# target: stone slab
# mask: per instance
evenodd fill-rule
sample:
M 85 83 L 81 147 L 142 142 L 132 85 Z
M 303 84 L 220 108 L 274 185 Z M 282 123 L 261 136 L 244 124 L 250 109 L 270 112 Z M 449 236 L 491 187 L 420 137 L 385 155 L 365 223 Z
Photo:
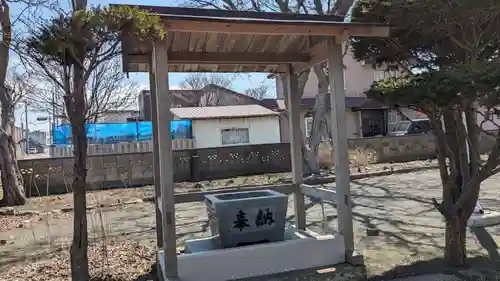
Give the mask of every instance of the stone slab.
M 177 280 L 184 281 L 224 281 L 269 275 L 286 272 L 333 265 L 345 262 L 345 256 L 344 237 L 339 234 L 314 237 L 300 231 L 292 232 L 296 239 L 270 243 L 245 246 L 215 250 L 181 254 L 177 256 L 179 277 Z M 162 271 L 164 263 L 164 255 L 162 250 L 158 253 Z

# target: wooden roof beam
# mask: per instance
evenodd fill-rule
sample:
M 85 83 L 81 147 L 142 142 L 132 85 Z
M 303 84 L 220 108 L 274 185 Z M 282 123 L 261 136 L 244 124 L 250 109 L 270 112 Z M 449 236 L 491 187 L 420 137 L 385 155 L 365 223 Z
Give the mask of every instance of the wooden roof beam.
M 247 21 L 199 20 L 185 20 L 164 18 L 163 21 L 166 27 L 169 31 L 192 32 L 225 33 L 250 34 L 255 35 L 291 35 L 322 36 L 341 36 L 347 29 L 350 36 L 369 37 L 387 37 L 389 34 L 389 27 L 385 25 L 376 25 L 372 24 L 336 22 L 332 23 L 314 23 L 304 24 L 252 22 Z
M 293 64 L 292 69 L 293 73 L 299 73 L 307 69 L 309 69 L 315 65 L 325 61 L 327 58 L 328 51 L 327 44 L 328 40 L 324 40 L 310 48 L 309 54 L 311 59 L 307 62 L 304 62 Z M 344 29 L 338 36 L 335 36 L 335 41 L 337 44 L 341 44 L 348 40 L 350 35 L 348 29 Z
M 298 53 L 274 54 L 276 53 L 220 53 L 190 52 L 180 52 L 174 51 L 168 53 L 168 61 L 172 64 L 209 64 L 232 65 L 241 65 L 239 64 L 248 65 L 254 64 L 265 65 L 278 65 L 282 64 L 305 63 L 310 62 L 310 57 L 308 54 Z M 128 55 L 130 61 L 137 63 L 149 63 L 149 55 Z
M 307 69 L 309 69 L 315 65 L 320 63 L 326 60 L 327 58 L 327 40 L 324 40 L 310 48 L 309 55 L 310 56 L 310 60 L 306 62 L 302 62 L 298 63 L 292 65 L 292 69 L 293 73 L 297 73 L 297 74 Z

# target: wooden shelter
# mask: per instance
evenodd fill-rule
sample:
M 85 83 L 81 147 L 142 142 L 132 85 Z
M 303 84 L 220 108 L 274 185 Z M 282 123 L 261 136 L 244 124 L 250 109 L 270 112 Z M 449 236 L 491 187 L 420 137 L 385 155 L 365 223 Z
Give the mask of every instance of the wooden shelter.
M 165 40 L 147 44 L 138 42 L 125 36 L 123 40 L 123 68 L 125 72 L 149 72 L 150 78 L 155 160 L 155 177 L 158 236 L 158 246 L 164 250 L 165 258 L 161 259 L 163 275 L 169 280 L 179 276 L 176 248 L 175 210 L 169 106 L 168 72 L 256 72 L 275 73 L 286 78 L 285 87 L 291 136 L 292 182 L 290 186 L 294 195 L 295 209 L 295 226 L 300 229 L 306 228 L 304 195 L 332 198 L 333 193 L 302 185 L 302 139 L 300 129 L 300 106 L 301 94 L 297 92 L 297 77 L 300 72 L 324 61 L 328 61 L 331 90 L 331 111 L 335 148 L 336 189 L 335 197 L 339 216 L 338 229 L 342 236 L 347 262 L 352 255 L 354 250 L 346 124 L 342 50 L 341 44 L 351 36 L 364 37 L 387 37 L 390 29 L 385 25 L 364 23 L 345 23 L 340 17 L 328 16 L 249 12 L 146 6 L 138 6 L 152 14 L 160 16 L 167 32 Z

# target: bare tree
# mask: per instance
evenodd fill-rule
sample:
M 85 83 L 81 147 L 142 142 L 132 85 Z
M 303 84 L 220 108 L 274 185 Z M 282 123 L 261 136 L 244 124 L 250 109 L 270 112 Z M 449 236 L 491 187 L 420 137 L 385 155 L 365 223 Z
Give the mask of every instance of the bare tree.
M 237 78 L 237 74 L 231 75 L 227 75 L 215 73 L 189 73 L 186 77 L 181 83 L 181 87 L 185 89 L 199 90 L 206 86 L 211 84 L 229 89 L 231 88 L 233 81 Z
M 496 0 L 468 1 L 428 0 L 418 1 L 403 0 L 399 1 L 387 1 L 382 5 L 376 1 L 359 0 L 352 14 L 357 21 L 373 20 L 390 24 L 393 29 L 389 38 L 358 38 L 352 41 L 354 57 L 359 60 L 368 60 L 380 65 L 401 70 L 404 75 L 375 82 L 365 94 L 384 103 L 413 109 L 424 113 L 429 118 L 437 147 L 437 157 L 442 187 L 442 196 L 433 200 L 433 204 L 446 220 L 444 257 L 449 266 L 466 266 L 467 246 L 467 223 L 474 210 L 481 191 L 481 182 L 500 172 L 500 128 L 495 115 L 500 105 L 500 61 L 498 56 L 500 48 L 500 7 Z M 490 145 L 480 144 L 480 140 L 489 140 Z M 419 69 L 412 74 L 411 69 Z
M 136 102 L 136 95 L 140 91 L 137 83 L 127 78 L 126 74 L 122 72 L 120 60 L 113 60 L 104 62 L 98 66 L 90 75 L 85 88 L 86 94 L 85 99 L 86 107 L 85 119 L 89 122 L 96 122 L 107 112 L 111 110 L 121 110 L 131 108 Z M 36 80 L 39 87 L 33 88 L 27 97 L 36 109 L 43 111 L 50 112 L 54 115 L 58 115 L 68 119 L 64 101 L 64 93 L 60 87 L 51 80 L 44 71 L 35 65 L 31 70 L 31 74 Z M 57 75 L 62 77 L 63 73 Z
M 315 14 L 323 15 L 327 14 L 345 17 L 355 0 L 325 0 L 311 1 L 297 0 L 293 1 L 283 0 L 252 0 L 248 1 L 228 0 L 209 1 L 203 0 L 188 0 L 184 4 L 184 6 L 233 10 L 264 12 L 269 11 L 287 13 L 292 13 Z M 308 146 L 304 142 L 303 149 L 305 174 L 318 173 L 319 169 L 316 158 L 318 145 L 319 145 L 323 136 L 330 136 L 329 124 L 330 120 L 328 106 L 328 91 L 329 87 L 328 72 L 326 62 L 313 67 L 314 72 L 318 78 L 318 93 L 313 111 L 313 124 Z M 310 69 L 298 74 L 298 89 L 296 98 L 301 98 L 310 73 Z M 283 84 L 285 80 L 281 79 Z
M 25 203 L 24 181 L 18 165 L 16 151 L 16 142 L 14 134 L 16 133 L 14 113 L 16 106 L 21 99 L 30 91 L 30 85 L 26 75 L 12 68 L 5 84 L 0 91 L 1 114 L 0 133 L 0 155 L 2 155 L 0 165 L 2 172 L 1 174 L 3 186 L 3 198 L 0 205 L 21 205 Z
M 269 86 L 269 85 L 262 83 L 258 86 L 253 88 L 246 89 L 245 92 L 246 95 L 255 99 L 260 100 L 264 98 L 267 93 Z
M 2 205 L 20 205 L 25 203 L 24 189 L 22 176 L 18 167 L 13 137 L 15 122 L 14 118 L 15 104 L 15 99 L 13 96 L 13 92 L 6 83 L 9 60 L 9 53 L 12 42 L 12 28 L 10 16 L 10 8 L 6 0 L 1 0 L 0 4 L 0 25 L 1 29 L 0 56 L 0 102 L 2 107 L 0 129 L 0 149 L 1 161 L 0 165 L 3 188 L 3 194 Z
M 15 144 L 13 139 L 13 135 L 15 127 L 14 113 L 16 104 L 24 92 L 24 85 L 19 75 L 15 73 L 10 76 L 10 85 L 8 81 L 8 69 L 10 61 L 10 53 L 13 49 L 13 25 L 21 16 L 23 12 L 40 3 L 28 0 L 22 1 L 15 1 L 24 4 L 24 8 L 17 18 L 12 18 L 10 7 L 10 3 L 6 0 L 0 0 L 0 96 L 1 110 L 0 133 L 0 160 L 1 178 L 4 191 L 4 195 L 1 204 L 6 205 L 19 205 L 25 203 L 24 185 L 22 176 L 17 163 L 17 157 L 15 151 Z
M 106 63 L 117 59 L 122 52 L 120 40 L 122 33 L 126 29 L 128 34 L 140 40 L 156 40 L 164 36 L 163 26 L 160 19 L 136 8 L 120 6 L 116 7 L 86 9 L 86 0 L 72 0 L 73 8 L 71 13 L 60 13 L 55 18 L 41 23 L 25 41 L 24 46 L 26 65 L 35 65 L 64 93 L 63 97 L 65 108 L 71 125 L 74 153 L 73 180 L 72 184 L 74 208 L 73 240 L 70 248 L 72 280 L 76 281 L 89 280 L 88 259 L 87 253 L 88 241 L 86 206 L 87 148 L 88 142 L 85 125 L 88 115 L 87 87 L 93 76 L 99 78 L 99 67 L 105 67 Z

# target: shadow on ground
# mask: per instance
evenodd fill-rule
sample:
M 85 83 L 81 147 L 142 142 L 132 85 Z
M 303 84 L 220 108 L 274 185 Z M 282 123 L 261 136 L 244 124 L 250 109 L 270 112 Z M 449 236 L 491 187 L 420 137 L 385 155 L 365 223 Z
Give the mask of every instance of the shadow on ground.
M 158 266 L 157 263 L 153 263 L 155 264 L 152 264 L 150 271 L 140 276 L 139 276 L 133 280 L 130 281 L 155 281 L 159 280 L 158 276 L 158 272 L 157 270 Z
M 139 276 L 132 280 L 124 277 L 116 277 L 112 275 L 105 274 L 101 274 L 96 276 L 91 277 L 89 281 L 157 281 L 161 280 L 157 277 L 157 265 L 156 263 L 151 266 L 151 267 L 150 271 L 144 274 Z
M 495 281 L 500 280 L 500 263 L 492 261 L 485 257 L 473 257 L 468 260 L 468 267 L 457 269 L 450 268 L 446 266 L 444 260 L 440 258 L 416 262 L 406 265 L 396 266 L 390 270 L 368 278 L 365 267 L 361 266 L 354 266 L 347 264 L 341 264 L 330 267 L 288 272 L 279 274 L 241 279 L 236 280 L 239 281 L 308 281 L 384 281 L 421 275 L 430 274 L 443 274 L 452 275 L 462 280 L 469 281 Z M 150 271 L 132 280 L 125 280 L 127 281 L 157 281 L 157 265 L 156 263 L 151 266 Z M 124 280 L 115 279 L 111 276 L 102 276 L 91 280 L 92 281 L 126 281 Z M 427 281 L 438 281 L 440 280 L 429 280 Z
M 447 267 L 443 259 L 442 258 L 438 258 L 427 260 L 414 262 L 410 264 L 406 265 L 395 266 L 390 270 L 370 277 L 366 280 L 373 281 L 383 281 L 420 275 L 442 273 L 455 276 L 463 280 L 482 280 L 486 281 L 493 280 L 500 280 L 500 262 L 491 261 L 488 257 L 479 256 L 468 259 L 468 263 L 467 267 L 458 269 Z M 436 280 L 428 280 L 432 281 Z

